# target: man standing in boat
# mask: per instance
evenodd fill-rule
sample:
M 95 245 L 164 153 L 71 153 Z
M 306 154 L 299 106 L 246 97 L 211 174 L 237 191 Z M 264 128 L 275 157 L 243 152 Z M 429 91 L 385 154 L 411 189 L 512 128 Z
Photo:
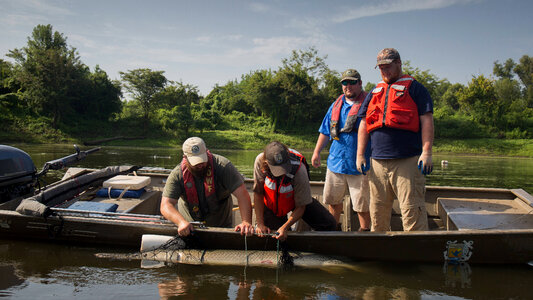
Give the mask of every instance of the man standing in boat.
M 268 233 L 272 230 L 277 230 L 277 238 L 282 241 L 286 239 L 288 229 L 301 218 L 316 231 L 332 231 L 336 229 L 336 222 L 332 215 L 316 199 L 312 198 L 309 180 L 308 167 L 303 155 L 279 142 L 275 141 L 267 145 L 264 151 L 256 157 L 254 165 L 254 204 L 257 226 L 256 231 L 259 235 Z
M 372 159 L 369 175 L 371 200 L 370 209 L 373 231 L 386 231 L 390 230 L 391 213 L 394 199 L 398 199 L 402 217 L 403 231 L 428 230 L 428 222 L 425 204 L 425 180 L 424 175 L 430 174 L 433 168 L 432 157 L 432 148 L 434 135 L 433 112 L 433 103 L 429 93 L 426 88 L 412 77 L 402 73 L 402 64 L 398 50 L 391 48 L 385 48 L 378 53 L 376 67 L 379 67 L 382 79 L 365 100 L 358 115 L 367 121 L 360 124 L 358 135 L 357 168 L 361 172 L 369 162 L 364 155 L 364 150 L 371 136 Z
M 178 227 L 178 235 L 183 236 L 189 235 L 193 229 L 191 221 L 203 221 L 207 226 L 220 227 L 232 227 L 232 213 L 233 203 L 231 193 L 237 198 L 243 223 L 236 226 L 235 230 L 247 235 L 253 234 L 251 200 L 248 192 L 245 187 L 243 177 L 227 158 L 210 152 L 206 147 L 205 143 L 200 137 L 191 137 L 183 143 L 183 158 L 180 165 L 176 166 L 169 176 L 164 189 L 160 207 L 162 215 L 167 219 L 175 223 Z
M 327 171 L 323 193 L 324 203 L 328 204 L 330 212 L 338 223 L 342 212 L 346 188 L 349 190 L 353 210 L 357 212 L 360 226 L 359 231 L 370 231 L 369 195 L 368 178 L 357 170 L 356 164 L 357 144 L 357 129 L 361 120 L 357 115 L 363 101 L 367 94 L 362 88 L 362 80 L 359 72 L 354 69 L 348 69 L 342 73 L 341 81 L 343 93 L 333 102 L 323 120 L 319 130 L 319 135 L 312 158 L 312 165 L 318 168 L 321 164 L 320 151 L 332 140 L 327 162 Z M 365 152 L 366 159 L 370 158 L 370 146 L 368 145 Z

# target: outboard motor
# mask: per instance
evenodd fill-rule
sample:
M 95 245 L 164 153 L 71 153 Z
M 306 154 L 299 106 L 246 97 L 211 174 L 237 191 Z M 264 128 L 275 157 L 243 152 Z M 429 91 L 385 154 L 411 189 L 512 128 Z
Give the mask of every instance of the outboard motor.
M 30 156 L 25 152 L 19 149 L 5 145 L 0 145 L 0 204 L 18 197 L 32 195 L 35 191 L 35 187 L 39 186 L 39 179 L 43 176 L 50 170 L 60 170 L 83 159 L 89 154 L 97 151 L 101 148 L 95 148 L 85 151 L 81 151 L 77 145 L 74 145 L 76 153 L 54 160 L 45 163 L 42 170 L 38 173 Z
M 19 149 L 10 146 L 0 145 L 0 204 L 14 198 L 32 193 L 37 180 L 37 170 L 30 156 L 25 152 Z

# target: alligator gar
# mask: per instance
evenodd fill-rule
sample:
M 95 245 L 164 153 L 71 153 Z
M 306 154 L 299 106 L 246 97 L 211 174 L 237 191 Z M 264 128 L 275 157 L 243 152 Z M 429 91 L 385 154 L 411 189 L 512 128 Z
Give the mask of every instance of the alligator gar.
M 251 251 L 239 250 L 211 250 L 189 249 L 167 249 L 163 250 L 154 250 L 136 253 L 123 254 L 115 253 L 99 253 L 95 254 L 97 257 L 118 260 L 149 260 L 175 264 L 202 265 L 224 265 L 243 266 L 266 267 L 278 267 L 282 254 L 275 251 L 261 251 L 255 250 Z M 338 259 L 312 253 L 298 252 L 292 252 L 288 252 L 292 260 L 293 266 L 309 268 L 338 267 L 346 266 L 349 264 Z
M 142 238 L 140 252 L 136 253 L 123 254 L 115 253 L 97 253 L 96 257 L 119 260 L 131 260 L 154 261 L 165 263 L 177 264 L 200 265 L 218 265 L 251 266 L 276 267 L 280 265 L 286 266 L 291 265 L 299 267 L 313 268 L 332 267 L 343 267 L 349 264 L 339 259 L 312 253 L 284 251 L 236 250 L 209 250 L 185 248 L 182 240 L 173 236 L 155 235 L 145 234 Z

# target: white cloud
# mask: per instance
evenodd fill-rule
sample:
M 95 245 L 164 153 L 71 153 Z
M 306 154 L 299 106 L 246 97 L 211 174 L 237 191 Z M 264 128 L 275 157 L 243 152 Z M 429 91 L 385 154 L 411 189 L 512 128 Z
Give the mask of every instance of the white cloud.
M 243 37 L 243 35 L 237 34 L 233 35 L 229 35 L 224 38 L 230 41 L 238 41 L 242 39 Z
M 50 1 L 42 0 L 28 0 L 24 1 L 19 1 L 19 3 L 39 12 L 42 13 L 55 16 L 60 15 L 75 15 L 75 13 L 74 13 L 68 9 L 50 4 Z
M 96 48 L 101 47 L 99 43 L 82 35 L 76 34 L 70 34 L 68 37 L 68 44 L 70 45 L 74 45 L 75 49 L 81 46 L 83 47 L 92 48 Z
M 213 39 L 209 36 L 200 36 L 196 38 L 196 41 L 203 43 L 208 43 Z
M 29 24 L 33 24 L 46 23 L 48 19 L 41 16 L 40 16 L 32 14 L 20 14 L 16 13 L 18 14 L 8 14 L 2 17 L 0 22 L 5 26 L 7 26 L 3 28 L 10 27 L 14 27 L 25 26 Z
M 269 11 L 270 10 L 269 6 L 265 5 L 266 4 L 254 2 L 249 5 L 250 9 L 251 10 L 255 12 L 260 12 L 260 13 Z
M 53 17 L 62 16 L 71 16 L 76 14 L 68 9 L 64 7 L 57 6 L 50 3 L 52 1 L 40 0 L 22 0 L 20 1 L 2 1 L 2 8 L 5 12 L 9 11 L 11 14 L 32 16 L 36 15 L 55 16 Z
M 212 36 L 200 36 L 195 38 L 195 41 L 202 43 L 217 43 L 217 44 L 225 42 L 231 42 L 240 41 L 243 37 L 243 35 L 238 34 L 235 34 L 231 35 L 226 35 L 214 37 Z
M 331 20 L 335 23 L 341 23 L 352 20 L 369 17 L 393 13 L 423 10 L 437 9 L 452 6 L 458 4 L 464 4 L 473 2 L 478 0 L 398 0 L 388 0 L 384 1 L 372 1 L 371 4 L 361 6 L 357 8 L 346 11 L 341 15 L 336 16 Z

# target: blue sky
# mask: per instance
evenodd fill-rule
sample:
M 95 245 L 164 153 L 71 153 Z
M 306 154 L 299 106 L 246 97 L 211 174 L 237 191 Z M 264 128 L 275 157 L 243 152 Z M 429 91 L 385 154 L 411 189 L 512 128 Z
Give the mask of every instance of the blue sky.
M 533 56 L 533 1 L 519 0 L 436 0 L 314 1 L 294 0 L 252 1 L 238 0 L 230 1 L 214 0 L 174 1 L 152 0 L 148 1 L 118 0 L 0 0 L 0 58 L 11 60 L 4 55 L 10 50 L 24 47 L 34 27 L 39 24 L 51 24 L 53 28 L 66 36 L 68 44 L 78 50 L 82 61 L 92 69 L 98 64 L 113 79 L 119 79 L 119 72 L 140 68 L 165 71 L 167 79 L 197 85 L 202 95 L 207 95 L 216 83 L 223 85 L 230 80 L 240 79 L 242 75 L 257 69 L 277 69 L 281 64 L 281 59 L 289 56 L 292 50 L 315 47 L 321 56 L 328 55 L 326 62 L 330 68 L 341 72 L 347 68 L 356 68 L 362 75 L 364 83 L 380 81 L 379 72 L 374 69 L 377 51 L 386 47 L 393 47 L 399 50 L 403 60 L 409 60 L 413 66 L 430 72 L 453 83 L 468 83 L 475 74 L 491 75 L 494 61 L 502 62 L 511 57 L 516 61 L 524 54 Z

